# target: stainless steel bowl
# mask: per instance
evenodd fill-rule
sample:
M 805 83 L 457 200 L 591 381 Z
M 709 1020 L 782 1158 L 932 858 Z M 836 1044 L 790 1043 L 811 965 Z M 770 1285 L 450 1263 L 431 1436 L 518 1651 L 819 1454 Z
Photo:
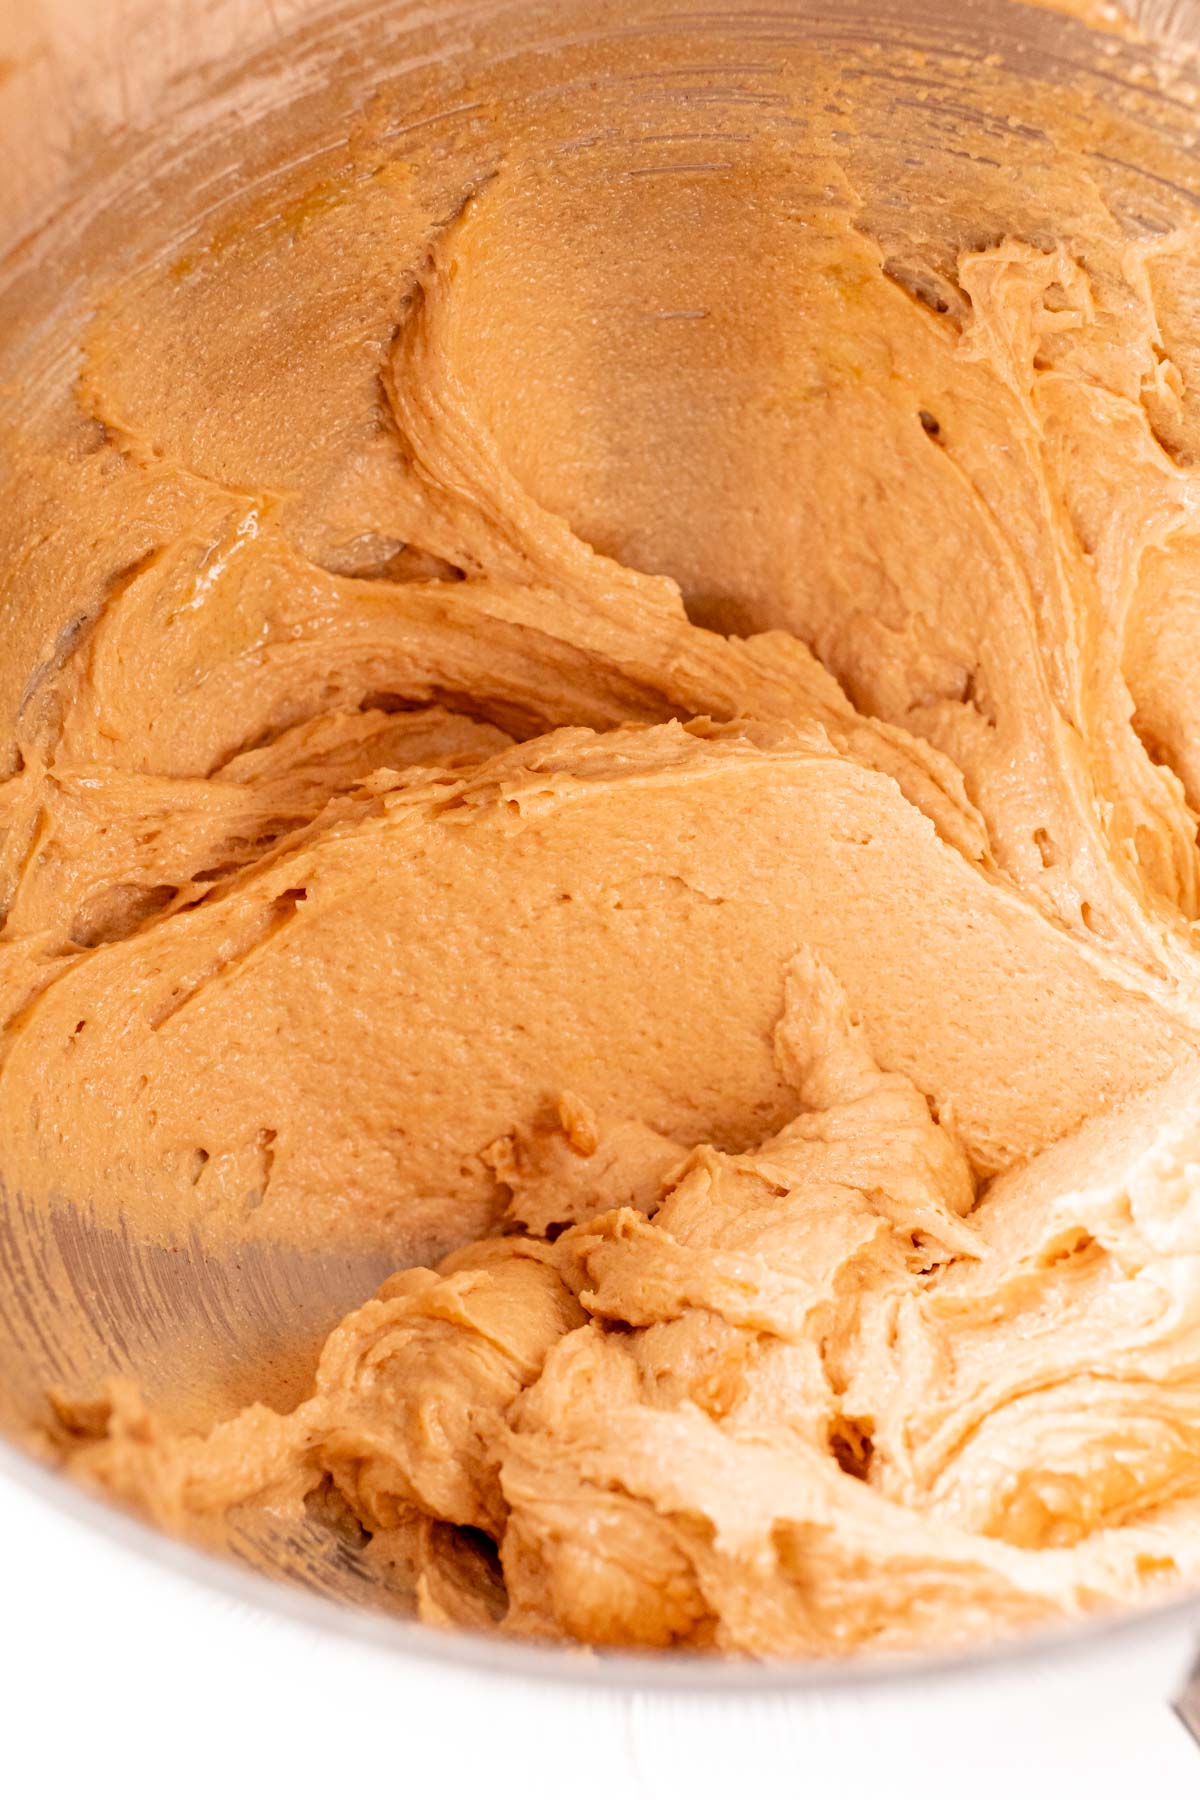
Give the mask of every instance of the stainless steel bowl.
M 1192 46 L 1200 43 L 1200 5 L 1161 0 L 1130 8 L 1145 33 L 1099 30 L 1054 8 L 988 0 L 724 0 L 703 10 L 676 0 L 149 0 L 0 0 L 0 443 L 64 400 L 75 370 L 62 349 L 91 306 L 97 281 L 176 259 L 246 194 L 290 178 L 310 191 L 367 117 L 382 147 L 462 180 L 485 173 L 503 148 L 504 112 L 482 103 L 516 74 L 560 164 L 599 131 L 638 169 L 649 143 L 679 137 L 680 108 L 704 123 L 688 157 L 732 166 L 765 143 L 802 143 L 810 108 L 852 91 L 841 142 L 864 206 L 905 270 L 929 269 L 994 219 L 1012 230 L 1037 217 L 1029 161 L 1071 147 L 1114 212 L 1153 232 L 1194 218 L 1200 206 L 1200 118 Z M 87 1392 L 108 1374 L 133 1375 L 150 1396 L 287 1394 L 272 1357 L 281 1330 L 312 1344 L 389 1271 L 378 1259 L 313 1255 L 270 1244 L 215 1258 L 196 1240 L 165 1246 L 101 1227 L 79 1206 L 47 1210 L 5 1187 L 0 1129 L 0 1424 L 14 1445 L 0 1448 L 0 1476 L 37 1485 L 47 1498 L 107 1532 L 125 1535 L 210 1582 L 245 1584 L 261 1599 L 428 1655 L 571 1679 L 753 1686 L 930 1678 L 938 1661 L 738 1669 L 679 1658 L 589 1658 L 430 1633 L 383 1604 L 352 1549 L 311 1525 L 286 1531 L 266 1519 L 238 1531 L 229 1563 L 206 1561 L 85 1499 L 26 1455 L 51 1387 Z M 981 1655 L 981 1660 L 1108 1655 L 1122 1641 L 1142 1660 L 1149 1633 L 1172 1680 L 1182 1680 L 1200 1604 L 1184 1600 L 1133 1620 L 1102 1622 Z M 71 619 L 76 597 L 64 592 L 54 617 L 34 611 L 0 559 L 0 745 L 38 661 Z M 605 64 L 602 81 L 577 79 L 582 50 Z

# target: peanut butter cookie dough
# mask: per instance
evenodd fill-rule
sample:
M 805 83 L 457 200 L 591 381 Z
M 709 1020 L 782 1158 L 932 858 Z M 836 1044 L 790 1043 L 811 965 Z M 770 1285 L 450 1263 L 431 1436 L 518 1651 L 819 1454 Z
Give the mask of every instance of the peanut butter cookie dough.
M 62 585 L 105 562 L 105 588 L 57 639 L 25 691 L 1 802 L 0 1108 L 22 1125 L 4 1172 L 32 1204 L 73 1203 L 154 1241 L 372 1248 L 401 1270 L 331 1334 L 304 1401 L 183 1430 L 124 1385 L 58 1400 L 70 1468 L 179 1531 L 244 1507 L 335 1506 L 386 1584 L 416 1592 L 424 1617 L 542 1637 L 771 1655 L 937 1644 L 1102 1607 L 1200 1577 L 1200 662 L 1200 485 L 1188 339 L 1200 300 L 1194 235 L 1130 233 L 1085 182 L 1055 176 L 1040 205 L 934 268 L 897 257 L 828 160 L 804 168 L 768 157 L 614 184 L 601 133 L 566 181 L 513 130 L 513 153 L 438 212 L 400 161 L 372 163 L 270 229 L 246 230 L 110 292 L 86 333 L 75 400 L 89 430 L 65 515 L 55 459 L 25 462 L 25 579 Z

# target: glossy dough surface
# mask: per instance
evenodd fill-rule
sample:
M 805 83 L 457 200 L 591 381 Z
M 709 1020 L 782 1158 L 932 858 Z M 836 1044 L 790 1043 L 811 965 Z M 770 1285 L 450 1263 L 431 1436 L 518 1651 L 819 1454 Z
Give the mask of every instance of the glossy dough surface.
M 75 450 L 25 463 L 21 575 L 34 586 L 106 578 L 27 684 L 1 797 L 3 1116 L 27 1122 L 6 1147 L 5 1177 L 36 1203 L 73 1203 L 154 1240 L 370 1247 L 402 1270 L 334 1332 L 297 1410 L 255 1406 L 198 1434 L 148 1412 L 131 1388 L 59 1400 L 71 1466 L 177 1529 L 244 1505 L 331 1507 L 428 1618 L 594 1642 L 789 1654 L 940 1643 L 1139 1597 L 1200 1573 L 1200 689 L 1200 503 L 1187 363 L 1197 248 L 1184 232 L 1132 235 L 1081 184 L 1061 192 L 1062 231 L 996 230 L 937 275 L 900 269 L 835 180 L 770 162 L 610 184 L 601 145 L 568 182 L 514 138 L 511 156 L 436 219 L 399 162 L 378 162 L 273 231 L 248 232 L 107 295 L 83 341 Z

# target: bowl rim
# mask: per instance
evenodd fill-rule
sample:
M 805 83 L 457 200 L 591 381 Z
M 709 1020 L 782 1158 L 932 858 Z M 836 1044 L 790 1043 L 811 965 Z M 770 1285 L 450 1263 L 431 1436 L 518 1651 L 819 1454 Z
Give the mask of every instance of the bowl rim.
M 558 1686 L 700 1694 L 800 1695 L 807 1691 L 890 1691 L 972 1680 L 1017 1666 L 1025 1675 L 1121 1649 L 1131 1654 L 1149 1641 L 1192 1635 L 1194 1663 L 1179 1670 L 1180 1689 L 1200 1674 L 1200 1591 L 1193 1590 L 1108 1614 L 1076 1618 L 966 1648 L 834 1658 L 734 1659 L 683 1651 L 617 1651 L 512 1640 L 467 1629 L 441 1628 L 363 1607 L 288 1582 L 161 1531 L 118 1504 L 88 1490 L 13 1443 L 0 1441 L 0 1482 L 10 1482 L 50 1504 L 62 1516 L 142 1562 L 321 1634 L 329 1633 L 391 1655 L 497 1678 Z

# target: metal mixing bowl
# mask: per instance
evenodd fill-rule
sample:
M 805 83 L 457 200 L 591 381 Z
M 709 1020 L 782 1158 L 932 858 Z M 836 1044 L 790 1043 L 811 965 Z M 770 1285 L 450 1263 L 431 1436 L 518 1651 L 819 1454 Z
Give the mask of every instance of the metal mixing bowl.
M 454 150 L 485 169 L 496 152 L 479 89 L 519 67 L 535 111 L 541 95 L 559 105 L 580 47 L 609 60 L 604 81 L 579 86 L 577 138 L 598 127 L 627 149 L 630 169 L 643 165 L 659 119 L 690 107 L 703 127 L 680 161 L 725 165 L 803 129 L 806 70 L 855 95 L 843 145 L 865 206 L 913 267 L 929 267 L 964 230 L 1024 214 L 1011 147 L 1036 141 L 1054 156 L 1056 120 L 1087 157 L 1109 207 L 1142 230 L 1166 231 L 1200 209 L 1200 121 L 1189 46 L 1200 41 L 1200 5 L 1158 0 L 1133 8 L 1152 43 L 1010 0 L 726 0 L 697 11 L 687 0 L 286 0 L 0 0 L 0 437 L 61 397 L 74 372 L 61 351 L 90 305 L 95 278 L 175 257 L 199 226 L 285 170 L 319 172 L 369 104 L 398 155 L 430 163 Z M 109 1374 L 132 1375 L 152 1398 L 219 1390 L 230 1404 L 259 1392 L 288 1397 L 272 1355 L 281 1331 L 311 1345 L 390 1271 L 381 1261 L 256 1244 L 222 1260 L 194 1241 L 164 1246 L 100 1227 L 77 1207 L 37 1208 L 3 1186 L 5 1121 L 0 1127 L 0 1427 L 15 1442 L 0 1448 L 0 1475 L 38 1484 L 47 1499 L 220 1583 L 252 1584 L 259 1597 L 427 1654 L 555 1674 L 673 1682 L 862 1681 L 896 1673 L 893 1664 L 740 1670 L 669 1658 L 596 1660 L 434 1634 L 387 1611 L 352 1548 L 313 1525 L 286 1530 L 266 1518 L 238 1530 L 227 1563 L 208 1562 L 84 1498 L 23 1452 L 53 1386 L 85 1394 Z M 75 598 L 64 592 L 56 616 L 32 615 L 27 597 L 0 567 L 0 743 L 38 660 L 71 618 Z M 1181 1678 L 1199 1609 L 1185 1600 L 1125 1623 L 1108 1621 L 988 1655 L 1084 1656 L 1124 1632 L 1133 1655 L 1151 1632 Z M 905 1667 L 922 1678 L 939 1665 L 925 1660 Z

